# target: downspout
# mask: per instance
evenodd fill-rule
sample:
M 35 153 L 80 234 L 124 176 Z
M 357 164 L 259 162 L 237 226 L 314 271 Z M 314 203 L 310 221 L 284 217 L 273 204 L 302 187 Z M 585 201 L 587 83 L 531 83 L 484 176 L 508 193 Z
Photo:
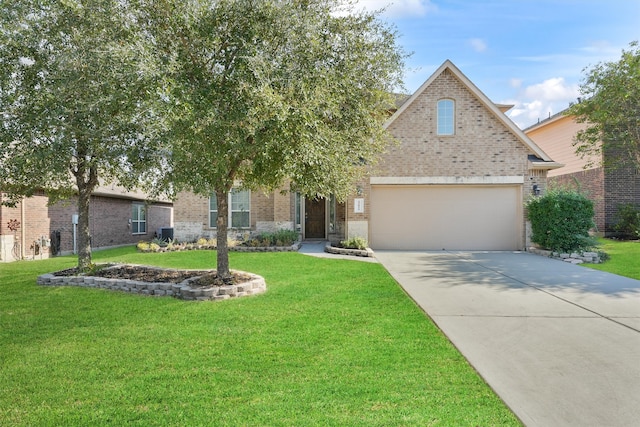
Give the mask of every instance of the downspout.
M 26 257 L 25 246 L 26 248 L 26 229 L 27 229 L 25 220 L 26 218 L 26 212 L 25 203 L 26 199 L 24 196 L 21 201 L 21 218 L 20 222 L 22 226 L 21 237 L 21 242 L 20 259 L 25 259 Z

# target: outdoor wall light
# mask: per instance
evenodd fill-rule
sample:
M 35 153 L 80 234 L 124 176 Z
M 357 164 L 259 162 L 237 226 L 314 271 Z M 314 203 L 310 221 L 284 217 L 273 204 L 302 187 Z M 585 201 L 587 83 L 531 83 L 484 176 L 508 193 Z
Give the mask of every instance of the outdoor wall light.
M 363 192 L 363 190 L 361 186 L 357 186 L 356 191 L 357 196 L 362 196 Z
M 541 192 L 541 190 L 538 185 L 539 184 L 534 184 L 532 188 L 532 191 L 535 196 L 539 196 Z

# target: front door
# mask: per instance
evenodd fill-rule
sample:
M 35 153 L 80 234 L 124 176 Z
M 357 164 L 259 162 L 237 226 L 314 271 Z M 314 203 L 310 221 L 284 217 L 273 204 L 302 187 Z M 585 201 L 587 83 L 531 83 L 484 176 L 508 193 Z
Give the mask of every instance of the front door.
M 304 235 L 306 239 L 326 239 L 325 229 L 326 231 L 325 222 L 326 217 L 325 212 L 326 206 L 325 199 L 305 199 L 305 233 Z

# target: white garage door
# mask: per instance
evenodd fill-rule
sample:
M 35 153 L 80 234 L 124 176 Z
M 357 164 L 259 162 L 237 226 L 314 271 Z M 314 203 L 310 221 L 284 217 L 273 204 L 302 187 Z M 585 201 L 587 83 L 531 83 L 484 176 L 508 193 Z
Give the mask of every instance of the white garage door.
M 494 186 L 474 185 L 373 185 L 371 194 L 370 245 L 373 249 L 440 250 L 516 250 L 522 248 L 522 207 L 521 186 L 498 185 Z

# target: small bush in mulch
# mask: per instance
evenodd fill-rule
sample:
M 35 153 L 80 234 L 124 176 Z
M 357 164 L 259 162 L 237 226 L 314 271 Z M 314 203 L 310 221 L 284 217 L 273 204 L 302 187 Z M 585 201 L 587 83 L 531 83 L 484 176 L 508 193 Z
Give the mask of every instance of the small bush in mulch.
M 274 232 L 263 232 L 251 237 L 248 231 L 244 236 L 237 239 L 228 239 L 227 243 L 229 250 L 249 248 L 283 248 L 292 247 L 299 239 L 299 233 L 293 230 L 282 229 Z M 217 242 L 215 238 L 206 238 L 202 237 L 193 242 L 179 242 L 175 240 L 168 240 L 154 239 L 150 242 L 144 241 L 137 242 L 137 249 L 141 252 L 168 252 L 190 250 L 213 250 L 217 249 Z
M 275 232 L 264 232 L 240 244 L 243 246 L 252 247 L 280 247 L 291 246 L 298 240 L 299 236 L 298 231 L 282 229 Z
M 368 244 L 367 240 L 361 237 L 353 237 L 346 240 L 340 242 L 337 247 L 347 249 L 353 249 L 364 250 L 367 248 Z

